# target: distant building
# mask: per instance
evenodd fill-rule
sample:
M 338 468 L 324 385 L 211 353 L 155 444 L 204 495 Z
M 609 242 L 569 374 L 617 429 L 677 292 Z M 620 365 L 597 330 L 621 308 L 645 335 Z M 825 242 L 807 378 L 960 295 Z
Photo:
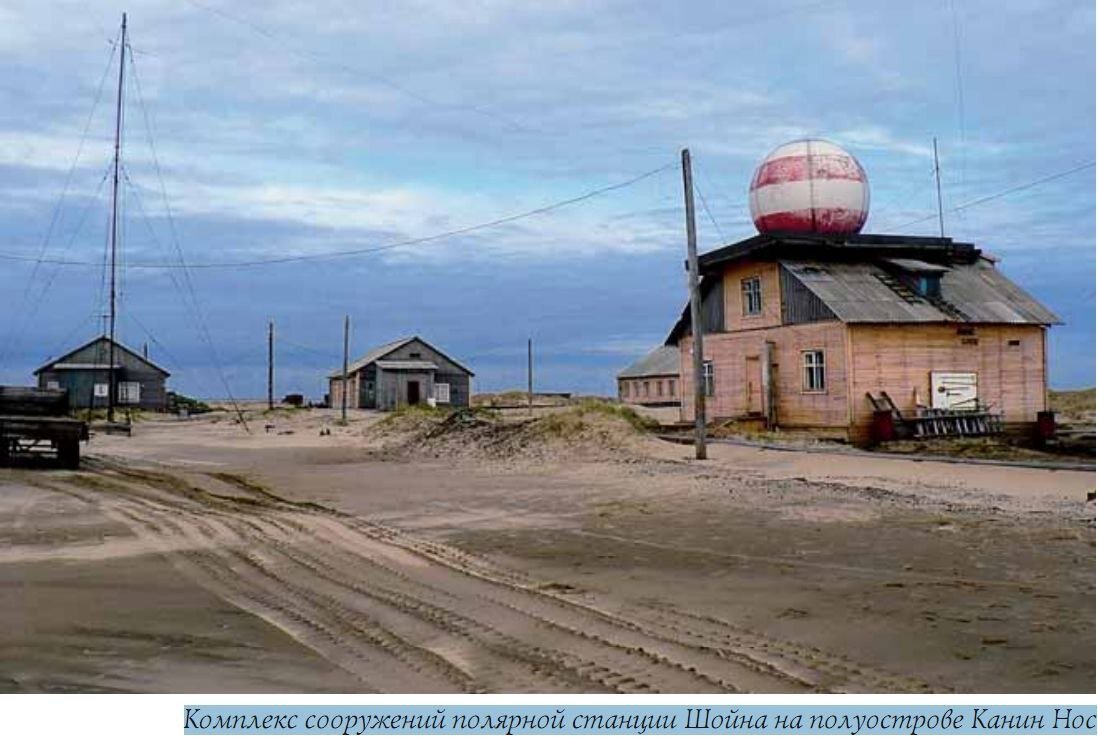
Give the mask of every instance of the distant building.
M 405 338 L 377 347 L 349 365 L 347 379 L 348 407 L 384 410 L 392 410 L 401 406 L 431 403 L 441 406 L 468 407 L 470 400 L 470 388 L 473 372 L 420 338 L 414 336 Z M 342 368 L 328 375 L 330 404 L 334 409 L 342 406 Z
M 766 419 L 772 426 L 819 430 L 860 442 L 871 437 L 875 399 L 885 392 L 905 415 L 921 408 L 948 410 L 986 406 L 1000 414 L 1007 427 L 1034 429 L 1040 412 L 1047 410 L 1047 328 L 1061 320 L 996 269 L 995 260 L 972 245 L 947 238 L 866 235 L 761 234 L 700 256 L 706 409 L 710 419 Z M 664 343 L 679 350 L 682 368 L 691 368 L 692 341 L 688 307 Z M 694 418 L 692 372 L 680 371 L 684 419 Z
M 38 379 L 38 387 L 44 389 L 65 389 L 69 391 L 70 405 L 74 408 L 105 408 L 108 404 L 110 369 L 110 338 L 101 336 L 38 368 L 34 373 Z M 167 404 L 166 381 L 171 373 L 115 340 L 114 363 L 114 403 L 116 407 L 128 407 L 149 410 L 164 410 Z
M 679 406 L 681 402 L 680 355 L 677 347 L 668 345 L 658 347 L 617 374 L 618 388 L 618 397 L 622 402 L 647 406 Z

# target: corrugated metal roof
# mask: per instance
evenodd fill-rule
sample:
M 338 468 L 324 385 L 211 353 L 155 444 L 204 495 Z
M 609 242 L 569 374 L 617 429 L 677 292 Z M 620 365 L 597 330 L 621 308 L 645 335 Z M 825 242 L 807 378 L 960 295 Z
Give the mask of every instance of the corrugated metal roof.
M 886 258 L 883 261 L 893 265 L 907 272 L 922 273 L 932 273 L 937 274 L 944 273 L 948 268 L 938 264 L 934 264 L 916 259 L 894 258 Z
M 1003 275 L 989 261 L 978 259 L 974 264 L 951 264 L 941 276 L 941 300 L 932 300 L 907 291 L 894 290 L 895 280 L 880 265 L 864 262 L 817 262 L 802 260 L 781 260 L 781 264 L 830 308 L 840 320 L 849 323 L 955 322 L 959 320 L 978 323 L 1049 324 L 1062 323 L 1059 318 Z
M 665 345 L 657 348 L 618 373 L 617 378 L 626 378 L 655 376 L 678 375 L 680 371 L 680 359 L 678 347 Z
M 352 363 L 348 365 L 347 372 L 348 376 L 352 375 L 367 365 L 393 351 L 416 338 L 413 336 L 408 336 L 374 348 Z M 341 368 L 328 375 L 330 379 L 340 378 L 342 374 Z
M 438 366 L 433 362 L 422 360 L 376 360 L 376 367 L 387 370 L 437 370 Z

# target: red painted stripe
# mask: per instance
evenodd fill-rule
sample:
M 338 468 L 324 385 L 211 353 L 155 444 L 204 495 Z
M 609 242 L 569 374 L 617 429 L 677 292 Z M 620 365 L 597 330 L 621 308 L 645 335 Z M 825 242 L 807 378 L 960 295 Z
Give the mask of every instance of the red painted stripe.
M 780 232 L 805 232 L 825 234 L 856 233 L 864 226 L 868 213 L 839 208 L 815 208 L 815 220 L 813 220 L 813 208 L 794 211 L 780 212 L 760 216 L 754 220 L 758 230 L 763 233 Z
M 756 172 L 751 187 L 753 189 L 769 185 L 809 179 L 808 157 L 804 154 L 773 159 L 764 162 Z M 824 154 L 815 154 L 811 157 L 812 169 L 812 179 L 839 179 L 865 182 L 865 176 L 859 164 L 852 158 L 848 156 Z

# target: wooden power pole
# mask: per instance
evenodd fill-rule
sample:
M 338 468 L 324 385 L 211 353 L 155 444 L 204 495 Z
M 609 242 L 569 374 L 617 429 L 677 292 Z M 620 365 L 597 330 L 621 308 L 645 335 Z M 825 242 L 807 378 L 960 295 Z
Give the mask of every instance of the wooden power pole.
M 268 409 L 273 411 L 274 405 L 274 322 L 269 320 L 268 335 L 268 360 L 267 383 L 267 389 Z
M 347 412 L 348 400 L 347 396 L 348 382 L 349 340 L 350 321 L 349 316 L 345 316 L 343 338 L 343 358 L 342 371 L 341 394 L 341 423 L 347 424 Z
M 533 416 L 533 374 L 532 351 L 532 338 L 528 338 L 528 353 L 527 351 L 528 367 L 527 377 L 528 383 L 528 414 Z
M 687 260 L 692 338 L 695 429 L 695 459 L 702 460 L 707 459 L 706 440 L 705 393 L 703 365 L 703 330 L 701 312 L 701 299 L 699 285 L 699 272 L 696 242 L 696 228 L 690 150 L 685 148 L 681 152 L 685 202 L 687 242 Z

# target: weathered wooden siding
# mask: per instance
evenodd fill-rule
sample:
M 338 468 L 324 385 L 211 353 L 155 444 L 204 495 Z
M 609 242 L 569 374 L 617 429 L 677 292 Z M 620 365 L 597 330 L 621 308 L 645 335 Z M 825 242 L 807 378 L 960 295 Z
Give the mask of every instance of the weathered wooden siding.
M 714 365 L 714 395 L 707 399 L 707 415 L 713 419 L 743 418 L 759 410 L 761 367 L 765 341 L 773 342 L 772 371 L 774 390 L 775 421 L 778 426 L 829 429 L 844 435 L 849 425 L 848 386 L 846 367 L 846 333 L 843 324 L 834 321 L 790 326 L 777 326 L 756 330 L 705 336 L 704 355 Z M 824 350 L 826 389 L 822 392 L 808 392 L 803 389 L 803 350 Z M 692 341 L 688 336 L 680 345 L 683 371 L 681 379 L 684 418 L 693 419 Z M 766 309 L 766 298 L 764 293 L 764 314 Z M 749 377 L 748 366 L 754 368 Z
M 723 279 L 724 327 L 726 331 L 736 331 L 761 328 L 780 325 L 782 321 L 778 265 L 774 263 L 748 261 L 732 265 L 724 272 Z M 760 278 L 762 298 L 762 311 L 759 315 L 745 316 L 743 310 L 743 301 L 741 281 L 756 276 Z
M 161 410 L 167 407 L 167 393 L 164 373 L 149 364 L 138 355 L 127 350 L 116 343 L 115 362 L 119 366 L 114 373 L 116 407 L 135 407 L 148 410 Z M 94 398 L 94 384 L 108 384 L 109 374 L 108 369 L 56 369 L 51 366 L 38 374 L 38 387 L 45 389 L 55 382 L 61 388 L 69 391 L 71 405 L 75 408 L 106 408 L 107 397 Z M 101 339 L 56 360 L 55 364 L 108 364 L 110 356 L 110 343 L 105 339 Z M 119 403 L 117 385 L 123 382 L 138 382 L 140 386 L 140 403 Z
M 450 399 L 449 406 L 468 407 L 470 401 L 471 385 L 469 374 L 461 367 L 422 341 L 415 339 L 379 358 L 382 361 L 424 361 L 434 363 L 438 368 L 435 372 L 381 369 L 374 362 L 348 376 L 348 396 L 351 400 L 349 408 L 375 408 L 381 410 L 391 410 L 407 403 L 407 382 L 411 380 L 420 382 L 420 403 L 426 403 L 428 398 L 435 396 L 435 383 L 446 383 L 450 384 Z M 342 393 L 341 378 L 329 378 L 329 396 L 331 408 L 340 408 Z
M 427 397 L 434 397 L 434 383 L 448 383 L 450 387 L 450 406 L 459 407 L 468 407 L 470 400 L 470 377 L 467 371 L 442 354 L 420 340 L 416 339 L 385 356 L 384 360 L 420 360 L 433 362 L 439 368 L 435 371 L 433 380 L 429 385 L 421 383 L 422 402 L 426 402 Z
M 342 405 L 342 378 L 329 378 L 329 403 L 331 408 L 336 409 L 341 409 Z M 348 408 L 352 408 L 362 407 L 355 404 L 355 399 L 360 397 L 360 381 L 358 373 L 348 374 L 347 385 L 347 391 L 349 400 L 348 404 Z
M 859 436 L 865 436 L 872 418 L 872 407 L 865 394 L 886 391 L 902 411 L 914 411 L 916 399 L 928 406 L 931 398 L 930 375 L 931 371 L 968 371 L 977 373 L 978 400 L 1004 413 L 1004 421 L 1010 424 L 1035 422 L 1037 412 L 1046 409 L 1045 329 L 1040 326 L 981 325 L 963 327 L 972 335 L 961 335 L 957 325 L 848 325 L 851 359 L 850 389 L 854 427 Z
M 779 266 L 782 313 L 782 323 L 787 324 L 805 323 L 836 320 L 836 316 L 821 299 L 812 292 L 784 266 Z
M 640 405 L 663 406 L 678 406 L 681 401 L 681 378 L 677 375 L 655 375 L 644 378 L 618 380 L 619 401 Z M 645 386 L 647 382 L 647 393 Z

